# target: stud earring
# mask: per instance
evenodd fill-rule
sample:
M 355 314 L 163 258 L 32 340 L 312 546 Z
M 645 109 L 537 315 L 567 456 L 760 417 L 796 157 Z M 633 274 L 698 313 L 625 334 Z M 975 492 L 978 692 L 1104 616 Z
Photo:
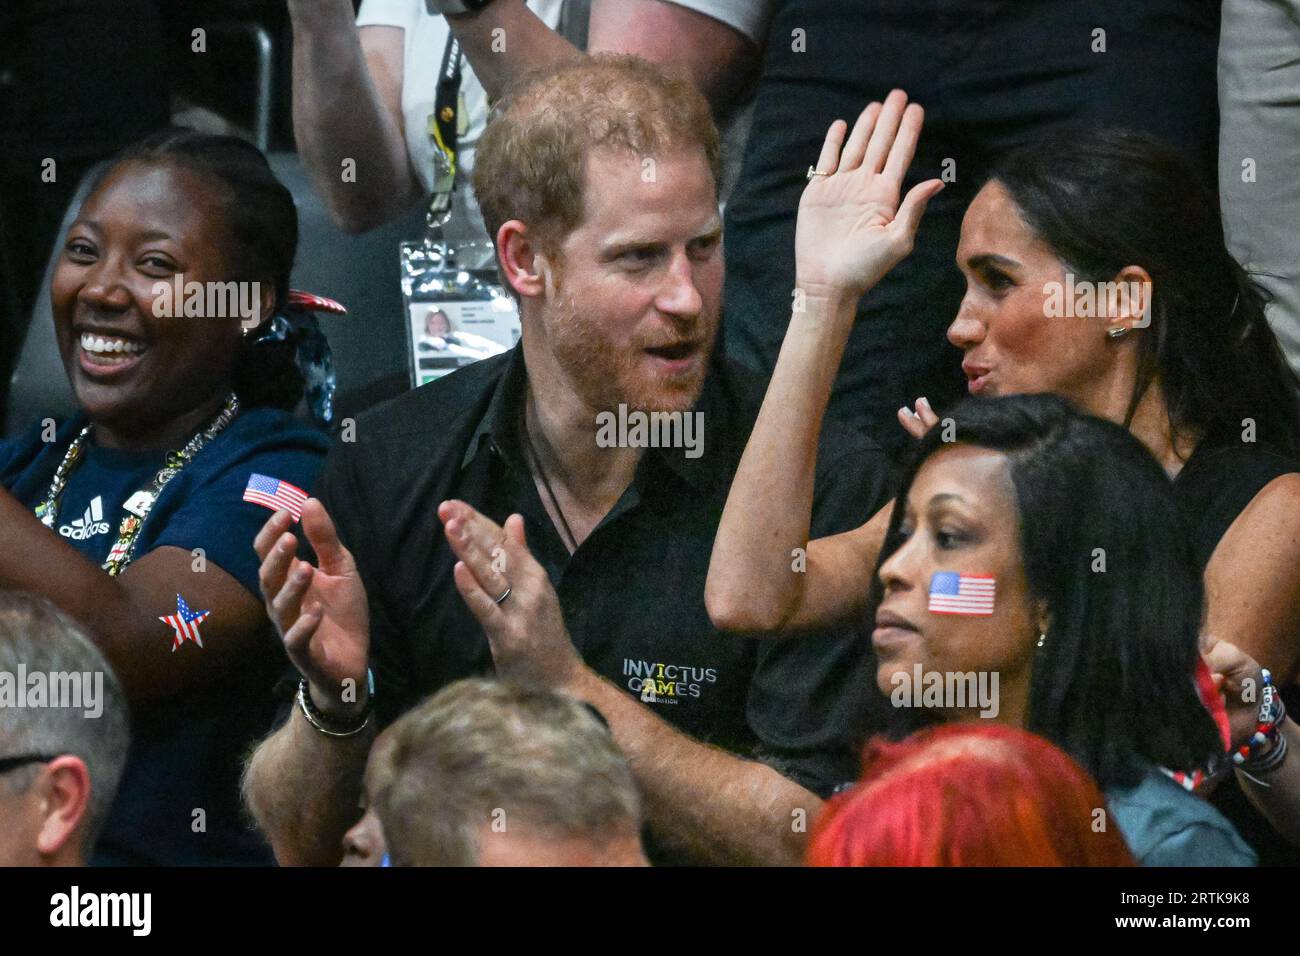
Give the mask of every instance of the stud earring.
M 1044 645 L 1046 640 L 1046 635 L 1044 631 L 1040 636 L 1037 642 L 1037 647 L 1041 649 Z

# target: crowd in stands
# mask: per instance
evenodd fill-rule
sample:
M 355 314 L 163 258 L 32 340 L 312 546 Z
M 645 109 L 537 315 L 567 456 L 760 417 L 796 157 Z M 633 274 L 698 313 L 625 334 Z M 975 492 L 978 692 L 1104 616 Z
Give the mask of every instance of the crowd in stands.
M 300 238 L 296 198 L 247 139 L 130 116 L 129 144 L 98 166 L 76 159 L 87 189 L 56 246 L 45 293 L 75 414 L 43 417 L 0 442 L 0 865 L 647 866 L 1252 866 L 1300 863 L 1300 616 L 1300 192 L 1277 181 L 1295 160 L 1300 27 L 1265 2 L 939 2 L 938 12 L 899 0 L 290 0 L 293 136 L 313 188 L 339 230 L 363 234 L 432 202 L 452 211 L 445 238 L 493 245 L 496 280 L 519 312 L 519 344 L 339 422 L 330 413 L 330 348 L 313 314 L 340 307 L 290 287 Z M 0 172 L 40 201 L 0 203 L 0 253 L 39 207 L 38 233 L 61 214 L 78 180 L 42 194 L 41 164 L 8 158 Z M 35 289 L 40 261 L 0 254 L 0 267 Z M 0 118 L 23 110 L 0 73 Z

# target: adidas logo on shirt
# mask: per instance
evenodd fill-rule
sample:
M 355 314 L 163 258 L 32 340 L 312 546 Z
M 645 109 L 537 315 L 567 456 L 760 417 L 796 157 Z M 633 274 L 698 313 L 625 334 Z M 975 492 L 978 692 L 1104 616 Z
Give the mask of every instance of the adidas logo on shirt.
M 109 523 L 103 520 L 103 508 L 101 496 L 96 496 L 91 502 L 82 518 L 77 519 L 66 525 L 62 525 L 59 529 L 60 535 L 75 541 L 83 541 L 109 531 Z

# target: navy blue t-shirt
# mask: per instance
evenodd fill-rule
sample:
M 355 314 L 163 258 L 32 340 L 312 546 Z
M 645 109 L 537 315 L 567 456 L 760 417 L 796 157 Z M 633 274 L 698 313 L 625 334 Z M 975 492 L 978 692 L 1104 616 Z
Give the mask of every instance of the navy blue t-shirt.
M 270 690 L 286 665 L 282 650 L 268 627 L 260 654 L 209 688 L 192 688 L 166 699 L 132 706 L 132 744 L 123 779 L 92 860 L 99 864 L 248 864 L 273 862 L 270 852 L 242 812 L 238 791 L 240 765 L 250 745 L 268 731 L 277 705 Z M 251 474 L 262 474 L 310 491 L 325 456 L 327 437 L 282 411 L 259 408 L 242 412 L 163 489 L 137 539 L 135 560 L 162 546 L 203 550 L 206 563 L 230 574 L 256 596 L 258 560 L 251 541 L 272 512 L 266 507 L 242 500 Z M 126 499 L 151 483 L 164 461 L 161 452 L 140 453 L 99 447 L 89 442 L 63 493 L 54 530 L 95 564 L 102 565 L 115 541 Z M 39 423 L 14 441 L 0 442 L 0 484 L 31 509 L 44 499 L 57 466 L 86 421 L 79 416 L 58 425 L 53 442 L 43 442 Z M 157 637 L 161 649 L 172 645 L 173 631 L 160 620 Z M 174 653 L 203 653 L 201 648 L 187 642 Z M 159 603 L 175 607 L 174 595 Z

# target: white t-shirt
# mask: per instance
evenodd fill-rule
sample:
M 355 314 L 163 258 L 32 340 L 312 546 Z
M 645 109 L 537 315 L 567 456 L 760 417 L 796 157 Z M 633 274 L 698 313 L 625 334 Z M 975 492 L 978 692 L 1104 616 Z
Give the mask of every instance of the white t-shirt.
M 424 0 L 362 0 L 356 23 L 360 26 L 395 26 L 404 30 L 404 65 L 401 104 L 408 155 L 427 194 L 433 187 L 433 148 L 428 135 L 428 119 L 433 110 L 437 80 L 450 31 L 443 15 L 428 14 Z M 448 226 L 448 238 L 458 239 L 465 226 L 477 237 L 484 227 L 470 185 L 476 144 L 487 122 L 487 95 L 466 59 L 463 68 L 461 91 L 468 131 L 459 138 L 456 207 L 465 214 L 458 214 Z M 762 49 L 770 16 L 776 0 L 667 0 L 678 5 L 703 13 L 738 30 Z M 739 171 L 740 157 L 748 131 L 751 105 L 736 115 L 724 130 L 728 163 L 721 196 L 726 197 Z M 549 27 L 557 30 L 565 0 L 527 0 L 527 6 Z
M 700 12 L 732 27 L 750 39 L 761 50 L 763 46 L 770 18 L 777 0 L 667 0 L 676 5 Z
M 427 13 L 424 0 L 363 0 L 356 21 L 358 26 L 395 26 L 404 29 L 404 63 L 401 102 L 407 148 L 415 171 L 427 193 L 433 189 L 433 148 L 428 135 L 428 120 L 433 110 L 437 81 L 450 32 L 445 17 Z M 457 151 L 458 177 L 461 183 L 468 183 L 477 141 L 487 123 L 487 95 L 466 59 L 464 63 L 461 89 L 468 125 L 467 132 L 460 137 Z M 558 26 L 564 0 L 528 0 L 527 6 L 553 30 Z

